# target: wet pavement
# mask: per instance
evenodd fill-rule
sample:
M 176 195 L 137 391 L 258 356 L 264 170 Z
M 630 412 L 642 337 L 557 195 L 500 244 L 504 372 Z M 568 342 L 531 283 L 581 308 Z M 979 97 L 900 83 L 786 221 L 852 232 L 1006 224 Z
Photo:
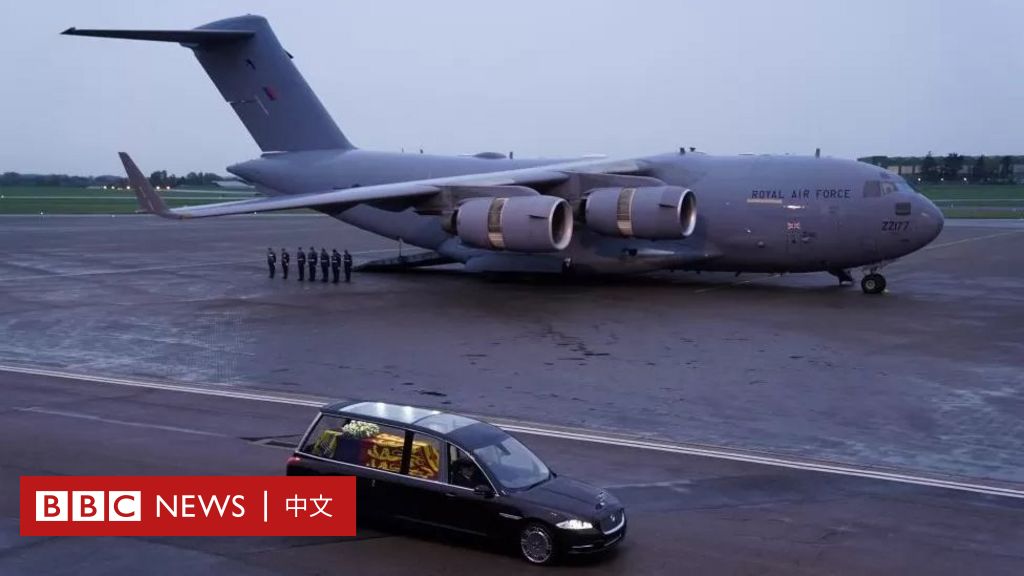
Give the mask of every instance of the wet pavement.
M 265 248 L 347 247 L 359 261 L 395 255 L 395 243 L 316 216 L 256 216 L 172 223 L 149 217 L 0 217 L 0 364 L 49 367 L 84 373 L 202 384 L 229 391 L 264 390 L 296 395 L 385 400 L 646 438 L 1024 488 L 1024 250 L 1024 226 L 1014 222 L 952 221 L 931 247 L 885 269 L 891 290 L 880 298 L 839 286 L 825 274 L 783 276 L 669 273 L 646 277 L 572 282 L 490 281 L 448 269 L 394 274 L 357 274 L 352 285 L 312 284 L 266 278 Z M 310 408 L 0 372 L 0 573 L 309 574 L 348 569 L 361 574 L 520 573 L 530 567 L 497 549 L 363 527 L 356 539 L 265 538 L 31 539 L 17 537 L 16 480 L 22 474 L 280 474 L 288 451 L 260 439 L 293 439 L 308 423 Z M 630 535 L 620 551 L 608 558 L 565 567 L 579 573 L 675 574 L 683 567 L 694 573 L 843 574 L 891 573 L 1020 574 L 1024 565 L 1023 500 L 528 434 L 524 440 L 562 473 L 584 477 L 616 492 L 631 510 Z
M 576 282 L 489 281 L 452 270 L 356 275 L 351 285 L 312 284 L 266 278 L 265 247 L 347 247 L 360 261 L 394 254 L 396 244 L 323 217 L 277 215 L 173 223 L 150 217 L 0 217 L 0 362 L 71 368 L 78 371 L 300 392 L 353 399 L 379 399 L 671 440 L 1024 484 L 1024 302 L 1024 227 L 1015 222 L 951 222 L 932 246 L 886 268 L 890 291 L 881 297 L 866 296 L 824 274 L 782 276 L 670 273 L 647 277 Z
M 0 570 L 5 576 L 138 574 L 253 575 L 349 573 L 356 574 L 521 574 L 525 572 L 595 574 L 958 574 L 1018 575 L 1024 565 L 1024 500 L 799 470 L 522 434 L 518 435 L 559 473 L 586 479 L 614 491 L 628 509 L 629 534 L 613 555 L 569 562 L 553 569 L 534 569 L 501 548 L 425 533 L 360 526 L 356 538 L 19 538 L 17 480 L 20 475 L 59 474 L 94 475 L 281 475 L 288 446 L 305 430 L 315 408 L 0 371 L 0 435 L 9 441 L 0 444 Z

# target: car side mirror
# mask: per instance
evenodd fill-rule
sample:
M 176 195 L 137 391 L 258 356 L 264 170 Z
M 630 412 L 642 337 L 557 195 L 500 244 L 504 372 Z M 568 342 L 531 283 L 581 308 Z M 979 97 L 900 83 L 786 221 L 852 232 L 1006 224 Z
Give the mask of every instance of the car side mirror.
M 473 491 L 475 495 L 486 498 L 491 498 L 495 496 L 493 489 L 489 486 L 485 485 L 477 485 Z

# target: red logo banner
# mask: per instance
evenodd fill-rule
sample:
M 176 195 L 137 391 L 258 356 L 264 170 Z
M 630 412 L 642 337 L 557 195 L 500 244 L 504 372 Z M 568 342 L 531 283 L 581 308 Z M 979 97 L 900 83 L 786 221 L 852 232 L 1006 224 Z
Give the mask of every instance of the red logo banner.
M 356 532 L 355 478 L 351 477 L 325 476 L 310 477 L 142 476 L 114 476 L 50 477 L 26 476 L 20 478 L 20 532 L 22 536 L 354 536 Z

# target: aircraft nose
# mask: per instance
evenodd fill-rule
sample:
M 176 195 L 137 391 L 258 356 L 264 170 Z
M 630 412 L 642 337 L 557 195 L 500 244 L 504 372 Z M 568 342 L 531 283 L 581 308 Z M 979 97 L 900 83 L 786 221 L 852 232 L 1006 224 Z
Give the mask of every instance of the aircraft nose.
M 922 197 L 923 205 L 919 216 L 920 224 L 919 228 L 923 233 L 924 244 L 928 244 L 938 236 L 944 227 L 944 217 L 940 209 L 928 199 Z

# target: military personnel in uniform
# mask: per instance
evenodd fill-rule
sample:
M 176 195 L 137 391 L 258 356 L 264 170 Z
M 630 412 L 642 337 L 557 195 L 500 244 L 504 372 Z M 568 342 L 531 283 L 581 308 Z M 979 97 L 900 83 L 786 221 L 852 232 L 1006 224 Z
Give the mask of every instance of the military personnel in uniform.
M 309 281 L 314 282 L 316 279 L 316 270 L 318 255 L 312 245 L 307 253 L 307 260 L 309 276 Z
M 277 258 L 272 248 L 268 248 L 267 256 L 267 260 L 269 271 L 269 277 L 274 279 L 276 268 L 276 264 Z
M 320 255 L 320 263 L 322 278 L 322 283 L 327 283 L 329 279 L 328 271 L 330 264 L 330 258 L 325 248 L 322 247 Z
M 348 283 L 350 282 L 351 275 L 353 264 L 352 255 L 345 249 L 343 258 L 344 266 L 345 282 Z
M 297 264 L 297 268 L 299 276 L 298 281 L 304 281 L 306 263 L 306 259 L 305 252 L 299 247 L 296 254 Z
M 289 274 L 290 256 L 286 249 L 282 247 L 281 252 L 281 264 L 283 275 L 283 279 L 287 279 Z
M 333 277 L 333 283 L 336 284 L 339 282 L 339 277 L 342 261 L 341 256 L 336 249 L 332 249 L 331 262 L 331 266 Z

